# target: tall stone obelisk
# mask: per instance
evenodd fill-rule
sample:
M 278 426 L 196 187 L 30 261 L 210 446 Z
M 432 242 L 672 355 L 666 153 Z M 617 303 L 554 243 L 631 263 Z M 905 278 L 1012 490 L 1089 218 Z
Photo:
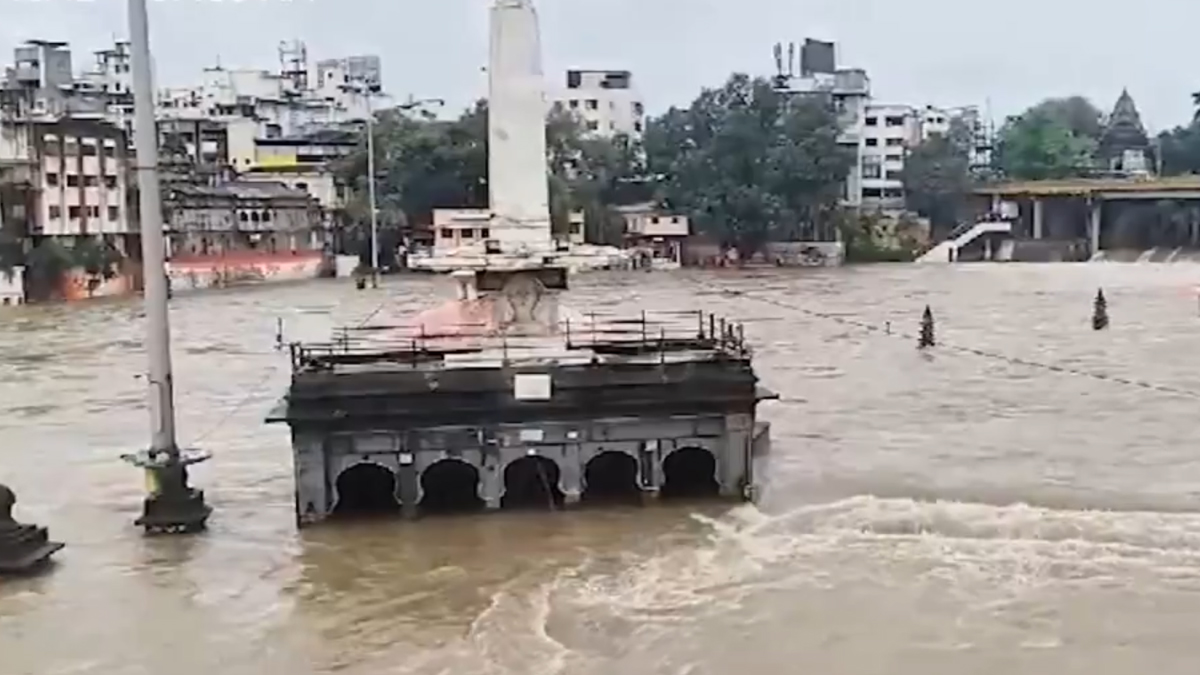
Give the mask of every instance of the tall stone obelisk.
M 491 10 L 490 31 L 488 129 L 489 154 L 488 175 L 491 218 L 490 233 L 504 255 L 553 254 L 547 169 L 546 116 L 547 110 L 538 18 L 531 0 L 497 0 Z

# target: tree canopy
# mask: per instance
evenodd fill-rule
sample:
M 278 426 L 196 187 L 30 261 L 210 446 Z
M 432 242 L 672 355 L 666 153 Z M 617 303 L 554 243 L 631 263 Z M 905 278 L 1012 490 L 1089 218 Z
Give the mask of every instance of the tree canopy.
M 906 208 L 928 219 L 935 238 L 946 235 L 956 227 L 966 208 L 966 200 L 972 184 L 970 161 L 973 133 L 962 120 L 952 119 L 948 133 L 932 135 L 913 149 L 906 159 L 902 176 L 905 192 Z
M 1200 93 L 1193 93 L 1192 98 L 1195 109 L 1192 119 L 1188 123 L 1160 133 L 1157 139 L 1161 171 L 1165 175 L 1200 174 Z
M 454 120 L 441 120 L 394 110 L 380 112 L 375 125 L 377 206 L 384 250 L 393 250 L 408 224 L 431 223 L 434 208 L 486 208 L 488 201 L 487 166 L 487 103 L 481 100 Z M 548 118 L 547 133 L 552 218 L 556 230 L 563 231 L 572 210 L 591 208 L 591 201 L 610 197 L 618 176 L 634 171 L 628 140 L 588 138 L 577 118 L 557 108 Z M 361 226 L 369 221 L 366 143 L 337 169 L 341 180 L 350 187 L 353 196 L 347 206 L 349 224 L 346 247 L 365 255 L 367 237 Z
M 705 91 L 686 109 L 673 109 L 649 122 L 641 145 L 624 136 L 604 137 L 587 133 L 577 117 L 560 107 L 550 112 L 547 128 L 551 213 L 556 229 L 564 226 L 570 211 L 583 210 L 590 240 L 614 243 L 620 239 L 620 219 L 612 212 L 615 206 L 652 201 L 691 217 L 699 229 L 750 254 L 771 237 L 833 239 L 831 212 L 837 208 L 854 154 L 837 144 L 838 122 L 826 99 L 785 97 L 774 90 L 768 81 L 735 74 L 722 87 Z M 377 191 L 381 228 L 399 232 L 407 223 L 429 222 L 434 207 L 484 207 L 487 203 L 487 105 L 482 101 L 455 120 L 434 120 L 393 111 L 382 113 L 376 126 Z M 366 207 L 366 155 L 363 147 L 343 164 L 341 175 L 356 195 L 349 209 L 353 221 L 364 222 L 369 213 Z
M 827 98 L 779 94 L 767 80 L 736 73 L 720 88 L 704 90 L 687 109 L 674 108 L 648 123 L 645 141 L 648 171 L 660 180 L 659 196 L 669 209 L 688 214 L 699 229 L 746 254 L 755 252 L 770 239 L 833 239 L 833 213 L 842 198 L 846 177 L 854 161 L 853 151 L 838 144 L 839 122 Z
M 1035 180 L 1068 178 L 1085 175 L 1095 168 L 1095 156 L 1104 127 L 1104 114 L 1084 97 L 1073 97 L 1047 99 L 1008 120 L 998 133 L 995 161 L 999 170 L 1008 178 L 1016 180 Z

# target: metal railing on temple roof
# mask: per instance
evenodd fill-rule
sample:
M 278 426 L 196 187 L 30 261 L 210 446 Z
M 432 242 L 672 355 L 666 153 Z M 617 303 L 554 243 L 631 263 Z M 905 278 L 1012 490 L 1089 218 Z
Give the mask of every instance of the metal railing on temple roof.
M 671 353 L 704 352 L 742 358 L 750 355 L 743 325 L 702 310 L 641 312 L 634 318 L 593 313 L 561 321 L 556 335 L 527 336 L 487 332 L 489 326 L 483 323 L 451 325 L 439 332 L 428 331 L 421 325 L 371 325 L 338 328 L 331 340 L 324 342 L 297 342 L 290 345 L 293 371 L 329 371 L 338 367 L 378 364 L 414 365 L 444 363 L 449 359 L 499 352 L 502 362 L 558 353 L 563 354 L 621 357 L 657 355 L 664 360 Z

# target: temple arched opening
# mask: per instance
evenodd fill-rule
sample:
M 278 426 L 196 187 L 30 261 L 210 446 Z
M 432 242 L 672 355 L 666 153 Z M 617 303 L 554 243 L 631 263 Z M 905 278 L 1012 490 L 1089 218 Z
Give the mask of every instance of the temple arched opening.
M 638 464 L 635 458 L 624 452 L 606 451 L 598 454 L 586 464 L 584 474 L 584 489 L 581 501 L 593 503 L 609 503 L 622 502 L 635 503 L 640 500 L 642 492 L 638 484 Z
M 479 495 L 480 476 L 476 467 L 467 462 L 456 459 L 444 459 L 430 465 L 422 472 L 420 480 L 423 494 L 419 507 L 423 513 L 436 514 L 468 513 L 481 510 L 484 506 L 484 501 Z
M 345 469 L 336 479 L 337 499 L 332 516 L 344 518 L 361 518 L 396 514 L 399 510 L 399 502 L 396 496 L 397 477 L 394 472 L 383 466 L 365 461 Z
M 558 485 L 561 473 L 560 468 L 553 460 L 535 455 L 529 455 L 513 461 L 505 468 L 503 476 L 505 491 L 501 499 L 501 508 L 518 509 L 552 509 L 562 507 L 564 500 L 564 496 Z
M 684 447 L 671 452 L 663 461 L 664 482 L 660 490 L 660 498 L 697 498 L 718 496 L 719 486 L 716 476 L 717 465 L 715 456 L 708 450 L 697 447 Z

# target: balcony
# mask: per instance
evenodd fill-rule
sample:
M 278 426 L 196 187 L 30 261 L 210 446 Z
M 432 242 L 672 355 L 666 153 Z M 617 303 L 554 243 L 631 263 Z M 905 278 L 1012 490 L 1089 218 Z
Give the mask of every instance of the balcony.
M 21 64 L 12 68 L 13 78 L 19 86 L 30 87 L 35 87 L 40 86 L 41 80 L 41 72 L 39 67 L 34 64 Z

